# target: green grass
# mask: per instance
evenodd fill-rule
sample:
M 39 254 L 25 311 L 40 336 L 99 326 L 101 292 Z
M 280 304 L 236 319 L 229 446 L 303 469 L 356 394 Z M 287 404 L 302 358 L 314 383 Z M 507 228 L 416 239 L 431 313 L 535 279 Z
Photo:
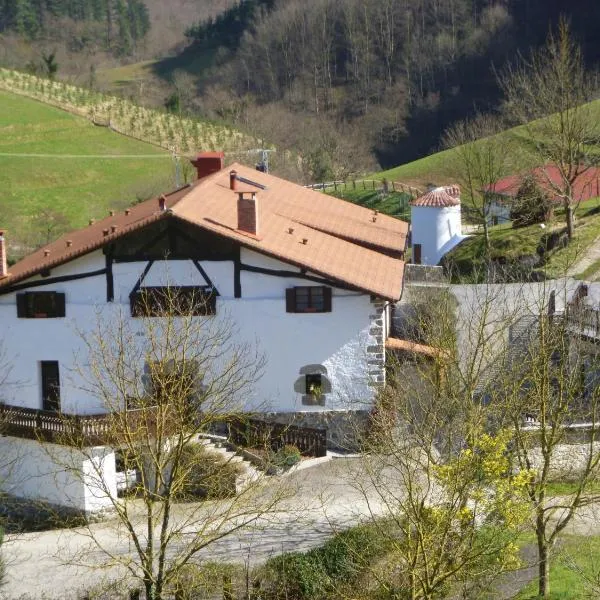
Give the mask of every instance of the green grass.
M 556 482 L 550 482 L 547 487 L 547 496 L 563 496 L 575 494 L 578 486 L 574 483 L 566 481 L 560 481 Z M 592 481 L 585 489 L 585 493 L 594 494 L 600 492 L 600 481 Z
M 588 537 L 568 535 L 562 535 L 558 547 L 551 561 L 550 578 L 550 600 L 576 600 L 586 598 L 597 598 L 600 591 L 600 581 L 597 577 L 600 573 L 600 536 L 592 536 Z M 516 597 L 517 600 L 531 600 L 537 598 L 537 579 L 528 584 Z
M 106 128 L 94 126 L 90 121 L 30 99 L 0 91 L 0 153 L 37 154 L 73 154 L 80 158 L 33 158 L 0 156 L 0 225 L 9 231 L 9 245 L 30 246 L 40 241 L 36 236 L 45 225 L 43 211 L 51 211 L 64 215 L 64 228 L 83 226 L 89 219 L 105 216 L 110 209 L 120 209 L 142 197 L 174 187 L 172 161 L 168 153 L 159 148 L 115 133 Z M 157 158 L 115 159 L 85 158 L 85 155 L 151 155 Z
M 555 248 L 546 254 L 544 265 L 535 269 L 543 271 L 548 279 L 564 276 L 568 270 L 575 266 L 585 252 L 600 234 L 600 222 L 599 199 L 592 199 L 581 205 L 577 215 L 574 240 L 565 248 Z M 558 210 L 552 223 L 543 229 L 537 224 L 520 228 L 512 228 L 509 223 L 490 228 L 490 247 L 489 258 L 495 261 L 514 261 L 520 257 L 536 254 L 539 247 L 544 245 L 544 239 L 550 232 L 564 230 L 563 211 Z M 478 273 L 479 280 L 484 273 L 480 268 L 485 252 L 484 238 L 482 233 L 476 233 L 461 243 L 447 255 L 447 260 L 452 262 L 456 270 L 455 276 L 459 279 L 463 278 L 468 280 Z
M 452 168 L 451 150 L 443 150 L 415 161 L 394 167 L 387 170 L 375 173 L 369 176 L 375 179 L 385 179 L 402 182 L 424 188 L 431 184 L 436 186 L 456 183 L 456 175 Z M 522 125 L 498 134 L 498 143 L 504 143 L 508 145 L 516 144 L 516 147 L 524 148 L 527 146 L 526 131 Z M 590 112 L 589 117 L 596 120 L 600 119 L 600 100 L 596 100 L 589 103 Z M 529 165 L 523 164 L 523 156 L 516 157 L 515 172 L 521 171 Z
M 411 197 L 407 194 L 396 192 L 382 193 L 377 190 L 350 190 L 341 192 L 328 192 L 330 195 L 341 198 L 371 209 L 406 220 L 410 220 L 410 207 L 408 203 Z
M 120 91 L 122 88 L 134 83 L 150 79 L 154 74 L 154 70 L 158 60 L 150 60 L 108 69 L 102 69 L 97 72 L 97 78 L 100 86 L 105 87 L 113 91 Z

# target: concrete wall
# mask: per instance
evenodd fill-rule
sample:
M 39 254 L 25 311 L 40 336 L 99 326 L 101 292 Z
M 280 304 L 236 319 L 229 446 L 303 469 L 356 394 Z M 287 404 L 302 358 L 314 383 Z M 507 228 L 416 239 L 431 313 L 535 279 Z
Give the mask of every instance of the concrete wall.
M 421 264 L 432 265 L 437 265 L 441 259 L 443 255 L 463 239 L 461 232 L 461 209 L 459 204 L 458 206 L 438 208 L 434 207 L 423 207 L 415 206 L 411 207 L 411 219 L 412 245 L 421 244 Z M 454 245 L 451 240 L 455 240 Z
M 369 406 L 375 394 L 370 382 L 383 379 L 383 339 L 387 326 L 384 303 L 373 305 L 369 295 L 333 288 L 332 313 L 286 314 L 285 289 L 292 286 L 317 285 L 298 277 L 285 278 L 242 271 L 241 280 L 242 298 L 234 298 L 234 264 L 230 261 L 203 261 L 202 266 L 219 292 L 216 319 L 229 318 L 234 325 L 235 340 L 241 343 L 255 344 L 266 359 L 266 368 L 252 395 L 246 398 L 246 407 L 280 412 L 334 410 Z M 37 409 L 42 407 L 41 382 L 41 360 L 58 360 L 60 365 L 62 410 L 68 413 L 92 414 L 106 411 L 101 401 L 86 390 L 76 370 L 87 365 L 82 335 L 97 325 L 99 317 L 109 323 L 123 315 L 133 329 L 139 328 L 139 342 L 143 343 L 143 319 L 130 319 L 129 295 L 146 266 L 146 262 L 114 263 L 114 302 L 106 303 L 106 279 L 104 275 L 32 288 L 37 291 L 49 290 L 66 293 L 66 317 L 55 319 L 17 319 L 15 292 L 0 296 L 0 327 L 11 369 L 7 382 L 0 390 L 0 399 L 11 404 Z M 203 285 L 207 283 L 191 261 L 156 261 L 143 282 L 144 286 L 167 285 Z M 325 367 L 331 387 L 324 406 L 307 406 L 302 403 L 302 395 L 295 390 L 295 384 L 304 366 L 317 364 Z M 105 258 L 101 251 L 97 251 L 52 270 L 50 278 L 104 269 Z M 278 270 L 299 270 L 287 264 L 243 248 L 240 256 L 243 264 Z M 375 357 L 367 355 L 375 345 L 382 349 Z M 43 279 L 36 275 L 31 281 Z
M 111 508 L 110 497 L 116 498 L 115 456 L 111 449 L 103 448 L 89 448 L 84 454 L 78 450 L 58 445 L 11 437 L 0 436 L 0 478 L 2 491 L 19 498 L 42 501 L 79 512 L 93 513 Z M 99 476 L 103 477 L 104 483 L 99 485 Z

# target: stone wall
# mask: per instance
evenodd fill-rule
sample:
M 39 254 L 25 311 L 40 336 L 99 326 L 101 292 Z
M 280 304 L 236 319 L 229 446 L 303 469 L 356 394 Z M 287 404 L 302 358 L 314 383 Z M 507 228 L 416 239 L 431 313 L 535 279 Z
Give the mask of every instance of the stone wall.
M 369 316 L 370 322 L 369 334 L 371 338 L 370 342 L 366 349 L 369 380 L 374 384 L 385 384 L 385 331 L 384 314 L 386 302 L 379 298 L 372 298 L 371 302 L 372 310 Z
M 550 469 L 550 479 L 567 481 L 577 479 L 584 468 L 590 452 L 590 447 L 589 443 L 569 443 L 558 445 L 555 449 L 553 458 Z M 541 468 L 543 461 L 541 450 L 538 448 L 534 448 L 529 451 L 532 461 L 533 468 Z M 593 453 L 596 455 L 600 450 L 600 442 L 594 442 L 593 447 Z

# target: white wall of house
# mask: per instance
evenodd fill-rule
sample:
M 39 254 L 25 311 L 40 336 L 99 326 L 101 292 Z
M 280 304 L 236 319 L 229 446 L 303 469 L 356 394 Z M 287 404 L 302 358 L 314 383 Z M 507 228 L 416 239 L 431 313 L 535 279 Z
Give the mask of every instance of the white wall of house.
M 369 333 L 374 308 L 369 295 L 333 288 L 332 313 L 299 314 L 286 312 L 285 291 L 290 286 L 319 285 L 301 278 L 286 278 L 242 271 L 241 278 L 242 298 L 234 298 L 234 263 L 203 261 L 202 266 L 219 292 L 216 318 L 229 317 L 235 325 L 235 334 L 240 342 L 255 343 L 266 359 L 266 367 L 253 396 L 247 399 L 247 407 L 280 412 L 335 410 L 368 407 L 376 392 L 370 384 L 374 372 L 384 368 L 367 364 L 367 348 L 379 342 Z M 146 266 L 145 262 L 114 263 L 114 302 L 106 303 L 106 279 L 104 275 L 30 288 L 30 291 L 52 290 L 66 293 L 66 318 L 32 319 L 17 318 L 16 293 L 0 295 L 0 328 L 10 368 L 8 381 L 0 390 L 0 399 L 7 403 L 37 409 L 42 407 L 41 376 L 41 361 L 50 360 L 60 361 L 61 405 L 65 413 L 93 414 L 106 411 L 101 401 L 85 391 L 75 366 L 87 367 L 82 336 L 97 324 L 99 310 L 105 319 L 123 315 L 141 328 L 141 319 L 130 319 L 129 295 Z M 204 279 L 191 261 L 155 261 L 142 285 L 206 285 Z M 332 387 L 324 406 L 304 406 L 301 395 L 293 389 L 303 367 L 314 364 L 324 365 Z M 100 250 L 88 255 L 51 270 L 50 278 L 103 269 L 106 259 Z M 276 270 L 300 271 L 289 264 L 243 248 L 240 261 L 244 264 Z M 42 279 L 37 275 L 31 281 Z
M 411 237 L 413 249 L 416 243 L 421 245 L 421 264 L 430 265 L 437 265 L 443 256 L 464 239 L 461 232 L 461 209 L 459 204 L 458 206 L 444 207 L 411 206 Z
M 117 498 L 114 452 L 107 448 L 89 448 L 83 453 L 76 449 L 49 443 L 42 443 L 32 440 L 1 436 L 0 441 L 0 478 L 3 492 L 22 498 L 34 500 L 41 500 L 51 504 L 89 513 L 112 508 L 110 497 Z M 99 483 L 99 476 L 103 477 L 103 484 Z
M 511 209 L 507 201 L 493 201 L 489 204 L 488 217 L 488 225 L 497 225 L 510 222 L 511 221 L 510 214 Z

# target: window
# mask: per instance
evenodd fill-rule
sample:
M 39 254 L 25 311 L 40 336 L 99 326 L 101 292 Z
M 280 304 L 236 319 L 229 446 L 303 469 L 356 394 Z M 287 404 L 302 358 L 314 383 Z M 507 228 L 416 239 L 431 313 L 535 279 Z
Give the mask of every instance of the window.
M 46 411 L 60 412 L 60 389 L 59 366 L 58 361 L 41 361 L 41 368 L 42 396 L 42 409 Z
M 216 314 L 216 293 L 212 287 L 182 286 L 180 287 L 146 287 L 134 292 L 130 296 L 131 316 L 136 317 L 183 316 L 203 316 Z
M 303 313 L 326 312 L 331 312 L 332 308 L 332 292 L 331 288 L 324 286 L 304 286 L 289 288 L 286 291 L 286 312 Z
M 316 396 L 320 396 L 322 392 L 322 378 L 321 374 L 306 374 L 306 394 L 308 394 Z
M 327 375 L 327 370 L 325 366 L 318 364 L 312 364 L 304 366 L 300 370 L 300 377 L 294 382 L 294 391 L 301 395 L 301 400 L 303 405 L 316 405 L 325 406 L 327 395 L 331 393 L 332 389 L 331 382 Z
M 17 316 L 20 318 L 56 318 L 65 317 L 65 294 L 56 292 L 46 291 L 41 292 L 27 292 L 17 294 Z

